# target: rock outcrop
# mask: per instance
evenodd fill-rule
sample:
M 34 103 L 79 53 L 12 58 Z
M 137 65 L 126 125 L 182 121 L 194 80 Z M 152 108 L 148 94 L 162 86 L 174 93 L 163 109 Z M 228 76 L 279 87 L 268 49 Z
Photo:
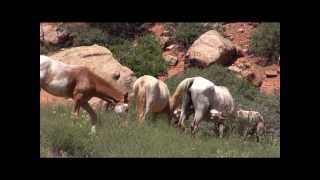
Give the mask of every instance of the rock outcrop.
M 236 59 L 238 55 L 237 49 L 235 45 L 233 45 L 231 41 L 225 38 L 216 31 L 214 30 L 210 30 L 199 37 L 192 45 L 189 49 L 187 53 L 187 60 L 191 63 L 189 64 L 194 65 L 202 67 L 206 67 L 210 65 L 211 64 L 216 63 L 226 65 L 232 64 Z

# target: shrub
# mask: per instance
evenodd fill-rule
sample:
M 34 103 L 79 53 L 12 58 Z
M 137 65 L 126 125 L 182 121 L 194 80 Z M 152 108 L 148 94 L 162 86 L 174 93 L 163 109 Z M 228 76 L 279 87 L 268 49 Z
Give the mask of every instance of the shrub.
M 279 59 L 278 58 L 280 54 L 280 23 L 263 23 L 259 25 L 258 26 L 255 32 L 252 36 L 250 42 L 249 51 L 254 54 L 268 58 L 268 63 L 272 63 Z
M 48 49 L 43 45 L 40 43 L 40 54 L 47 54 L 48 53 Z
M 180 44 L 187 48 L 201 35 L 206 32 L 210 30 L 216 30 L 219 32 L 223 32 L 223 27 L 221 23 L 177 23 L 175 29 L 175 40 Z M 167 28 L 170 29 L 170 27 Z
M 57 45 L 46 44 L 40 43 L 40 54 L 48 55 L 49 54 L 57 51 L 61 48 L 65 46 Z
M 101 30 L 97 28 L 90 27 L 88 28 L 82 28 L 76 31 L 74 31 L 72 32 L 73 42 L 72 46 L 86 46 L 90 45 L 97 44 L 104 46 L 108 41 L 107 37 L 108 37 L 106 33 Z
M 157 40 L 153 36 L 149 34 L 150 35 L 145 35 L 140 37 L 137 41 L 137 45 L 133 46 L 132 42 L 125 40 L 122 44 L 118 44 L 108 47 L 115 56 L 120 62 L 123 65 L 127 66 L 136 73 L 136 76 L 139 77 L 143 75 L 149 75 L 156 76 L 166 71 L 167 66 L 165 62 L 162 58 L 162 51 L 160 46 Z
M 143 23 L 90 23 L 91 26 L 102 30 L 108 32 L 108 34 L 114 37 L 116 36 L 125 39 L 131 39 L 135 37 L 135 35 L 140 33 L 141 32 Z

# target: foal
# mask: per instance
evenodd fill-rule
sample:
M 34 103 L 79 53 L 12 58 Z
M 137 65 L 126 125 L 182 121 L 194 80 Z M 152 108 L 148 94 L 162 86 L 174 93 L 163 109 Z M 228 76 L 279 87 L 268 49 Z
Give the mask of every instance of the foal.
M 96 130 L 97 116 L 96 114 L 88 102 L 92 97 L 97 97 L 102 99 L 111 103 L 117 103 L 123 100 L 125 96 L 120 92 L 118 91 L 107 82 L 106 81 L 89 70 L 87 67 L 78 65 L 69 65 L 53 59 L 43 55 L 40 55 L 40 92 L 42 88 L 49 93 L 53 95 L 61 97 L 72 98 L 75 103 L 73 112 L 79 116 L 79 111 L 81 107 L 88 112 L 91 118 L 91 126 L 92 124 L 91 132 L 95 133 Z
M 245 127 L 245 131 L 244 135 L 246 139 L 248 135 L 255 134 L 257 142 L 259 142 L 260 137 L 264 134 L 265 136 L 266 130 L 265 125 L 265 121 L 263 117 L 260 112 L 255 111 L 237 110 L 235 113 L 236 117 L 240 120 L 238 121 L 246 121 L 247 126 Z

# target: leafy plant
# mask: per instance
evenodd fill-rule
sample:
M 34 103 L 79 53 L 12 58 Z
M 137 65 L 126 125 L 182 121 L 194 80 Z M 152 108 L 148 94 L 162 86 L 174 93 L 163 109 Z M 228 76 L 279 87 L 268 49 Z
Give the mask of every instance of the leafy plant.
M 137 77 L 144 75 L 149 75 L 156 76 L 166 71 L 167 66 L 165 62 L 162 57 L 162 51 L 160 46 L 158 42 L 153 35 L 150 34 L 139 37 L 139 38 L 134 46 L 133 43 L 127 40 L 123 41 L 123 43 L 112 46 L 108 46 L 112 53 L 113 52 L 115 56 L 120 62 L 122 64 L 129 67 L 130 69 L 134 71 Z
M 255 32 L 252 36 L 250 42 L 249 51 L 254 54 L 260 56 L 262 56 L 268 58 L 268 63 L 273 63 L 277 61 L 279 56 L 280 56 L 280 23 L 263 23 L 259 24 Z

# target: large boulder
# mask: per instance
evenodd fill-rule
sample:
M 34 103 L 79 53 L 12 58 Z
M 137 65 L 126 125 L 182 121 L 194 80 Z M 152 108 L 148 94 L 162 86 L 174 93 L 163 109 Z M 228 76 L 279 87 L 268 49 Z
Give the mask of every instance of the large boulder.
M 166 63 L 170 66 L 175 66 L 178 62 L 178 58 L 175 56 L 168 54 L 163 54 L 163 57 Z
M 51 55 L 52 58 L 63 62 L 67 64 L 83 65 L 89 68 L 95 73 L 104 79 L 121 92 L 125 94 L 126 93 L 130 93 L 132 89 L 133 83 L 137 77 L 134 76 L 134 72 L 127 67 L 122 65 L 114 58 L 112 54 L 107 48 L 101 46 L 95 45 L 91 46 L 83 46 L 64 49 L 58 52 Z
M 237 49 L 232 43 L 231 41 L 227 39 L 220 35 L 217 31 L 213 30 L 210 30 L 199 37 L 192 45 L 189 49 L 187 53 L 187 58 L 191 65 L 196 65 L 201 67 L 205 67 L 211 64 L 216 63 L 226 65 L 232 64 L 235 60 L 236 59 L 238 54 Z

